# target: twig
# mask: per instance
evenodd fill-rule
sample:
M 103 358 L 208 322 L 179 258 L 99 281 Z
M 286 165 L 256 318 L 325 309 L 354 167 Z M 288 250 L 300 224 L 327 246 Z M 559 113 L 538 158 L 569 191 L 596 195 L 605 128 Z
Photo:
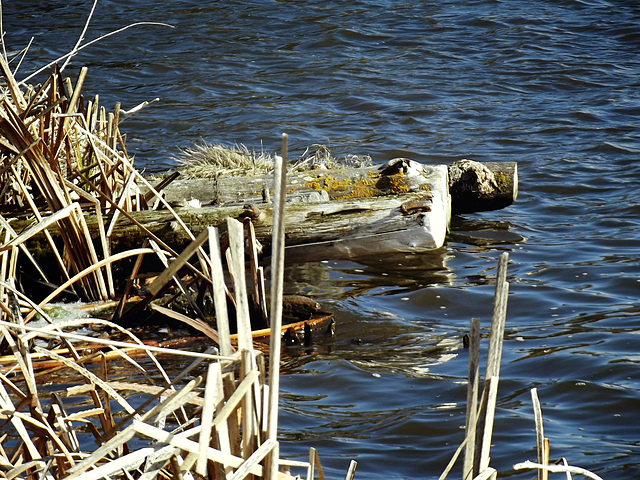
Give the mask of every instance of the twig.
M 83 29 L 76 43 L 71 52 L 73 54 L 78 51 L 78 47 L 79 47 L 83 40 L 96 7 L 98 0 L 94 0 L 91 10 L 86 21 Z M 73 55 L 70 55 L 65 61 L 61 67 L 60 66 L 60 71 L 63 71 L 64 69 L 70 61 Z
M 474 474 L 484 471 L 489 465 L 491 443 L 498 387 L 506 315 L 509 285 L 506 279 L 508 260 L 508 253 L 504 252 L 500 257 L 496 279 L 496 289 L 495 293 L 488 354 L 484 388 L 480 411 L 478 430 L 478 442 L 474 459 Z
M 480 320 L 476 318 L 471 319 L 469 338 L 469 371 L 467 395 L 466 428 L 465 428 L 467 443 L 464 456 L 463 471 L 462 479 L 467 480 L 471 479 L 473 475 L 476 430 L 478 411 L 479 362 L 480 326 Z
M 544 433 L 543 420 L 540 403 L 537 392 L 537 388 L 532 388 L 531 391 L 532 404 L 534 412 L 535 427 L 536 435 L 537 459 L 538 463 L 542 464 L 546 463 L 544 460 L 545 456 L 544 451 Z M 537 480 L 543 480 L 543 470 L 538 470 Z
M 0 42 L 2 49 L 2 55 L 5 59 L 9 60 L 7 58 L 6 46 L 4 40 L 3 16 L 2 6 L 2 2 L 0 0 Z
M 458 447 L 454 453 L 451 459 L 441 475 L 440 475 L 438 480 L 445 480 L 455 464 L 461 453 L 463 449 L 467 443 L 469 438 L 470 437 L 466 436 L 462 443 Z

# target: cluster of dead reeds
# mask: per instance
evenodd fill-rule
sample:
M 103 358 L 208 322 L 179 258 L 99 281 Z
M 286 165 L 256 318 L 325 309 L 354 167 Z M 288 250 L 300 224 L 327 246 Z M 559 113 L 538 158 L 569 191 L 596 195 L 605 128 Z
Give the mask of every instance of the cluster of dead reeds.
M 290 479 L 289 468 L 302 469 L 307 477 L 324 476 L 314 449 L 308 462 L 287 462 L 279 458 L 277 425 L 284 244 L 284 161 L 276 162 L 274 204 L 280 206 L 274 222 L 271 305 L 267 307 L 262 270 L 253 251 L 251 273 L 254 296 L 248 296 L 245 275 L 244 233 L 251 225 L 229 219 L 229 249 L 221 250 L 217 229 L 209 228 L 196 238 L 160 195 L 133 166 L 118 126 L 121 109 L 109 114 L 96 97 L 89 101 L 80 93 L 87 71 L 83 68 L 74 83 L 56 69 L 41 86 L 22 86 L 14 79 L 6 59 L 0 56 L 0 64 L 7 88 L 0 102 L 0 345 L 5 355 L 0 358 L 0 476 L 7 478 L 191 478 L 196 477 L 238 479 L 248 476 Z M 171 292 L 171 301 L 181 297 L 196 315 L 194 319 L 160 306 L 154 308 L 198 328 L 218 345 L 203 352 L 174 349 L 147 343 L 112 321 L 89 318 L 54 323 L 45 310 L 48 304 L 70 289 L 82 300 L 105 302 L 120 295 L 113 320 L 135 314 L 164 292 Z M 182 252 L 176 252 L 149 231 L 147 245 L 112 255 L 109 239 L 119 216 L 125 216 L 145 230 L 129 213 L 161 204 L 175 215 L 175 221 L 193 240 Z M 126 308 L 142 259 L 150 254 L 167 267 L 149 284 L 145 294 Z M 269 369 L 252 340 L 250 302 L 254 301 L 271 330 Z M 16 286 L 18 266 L 27 261 L 39 273 L 42 286 L 57 284 L 36 300 Z M 29 242 L 40 237 L 57 265 L 60 280 L 55 282 L 32 254 Z M 123 292 L 115 292 L 112 266 L 128 256 L 137 260 Z M 159 361 L 168 357 L 195 357 L 193 363 L 172 378 Z M 217 328 L 202 320 L 201 310 L 205 294 L 214 298 Z M 125 382 L 111 371 L 126 365 L 142 380 Z M 81 384 L 61 391 L 44 380 L 58 377 Z M 84 215 L 96 216 L 99 224 L 99 238 L 91 238 Z M 31 225 L 18 233 L 12 226 L 14 219 L 31 220 Z M 111 332 L 108 338 L 97 338 L 83 332 L 88 328 Z M 232 337 L 228 319 L 233 314 L 238 334 Z M 224 284 L 231 271 L 233 286 Z M 347 476 L 353 476 L 354 462 Z

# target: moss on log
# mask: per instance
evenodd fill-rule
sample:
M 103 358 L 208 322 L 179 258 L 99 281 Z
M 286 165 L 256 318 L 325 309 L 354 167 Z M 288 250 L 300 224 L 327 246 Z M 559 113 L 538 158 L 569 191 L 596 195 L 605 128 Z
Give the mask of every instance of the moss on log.
M 501 208 L 512 203 L 517 195 L 517 165 L 513 163 L 495 163 L 461 162 L 448 167 L 444 165 L 429 166 L 405 159 L 396 159 L 381 167 L 320 170 L 290 173 L 287 177 L 286 240 L 288 251 L 306 258 L 352 257 L 389 251 L 417 251 L 439 248 L 444 242 L 451 214 Z M 259 241 L 268 249 L 271 240 L 272 208 L 268 198 L 272 180 L 270 176 L 248 176 L 198 180 L 175 181 L 163 190 L 166 200 L 173 204 L 180 221 L 168 210 L 149 210 L 120 215 L 110 238 L 112 253 L 138 247 L 151 235 L 178 251 L 208 226 L 217 226 L 224 236 L 227 218 L 251 218 Z M 94 239 L 98 238 L 98 225 L 96 216 L 86 216 L 87 223 Z M 203 206 L 199 208 L 188 206 L 194 198 Z M 19 231 L 25 227 L 15 222 L 13 227 Z M 111 219 L 108 215 L 104 222 L 108 225 Z

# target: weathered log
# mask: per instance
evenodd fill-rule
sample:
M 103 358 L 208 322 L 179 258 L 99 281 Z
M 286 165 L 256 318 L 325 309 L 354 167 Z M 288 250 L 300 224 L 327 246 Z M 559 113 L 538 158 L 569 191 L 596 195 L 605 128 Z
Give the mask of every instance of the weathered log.
M 386 165 L 361 168 L 321 169 L 288 173 L 287 183 L 288 191 L 288 202 L 313 203 L 329 200 L 351 199 L 405 193 L 420 187 L 425 181 L 408 170 L 410 164 L 417 165 L 421 164 L 405 159 L 394 159 Z M 478 162 L 465 159 L 453 163 L 448 167 L 449 183 L 453 214 L 501 209 L 513 203 L 518 195 L 517 162 Z M 267 194 L 272 181 L 271 175 L 247 175 L 242 177 L 223 176 L 193 180 L 176 180 L 163 190 L 166 200 L 173 204 L 184 204 L 194 199 L 205 205 L 211 204 L 230 205 L 241 203 L 260 203 Z M 400 182 L 400 173 L 405 177 L 414 177 L 414 182 Z
M 452 209 L 450 191 L 457 192 L 453 199 L 456 213 L 487 209 L 491 204 L 499 209 L 511 203 L 517 195 L 517 167 L 515 163 L 478 164 L 488 166 L 498 187 L 494 191 L 495 199 L 481 186 L 469 187 L 467 181 L 464 188 L 450 181 L 451 168 L 444 165 L 429 166 L 405 159 L 396 159 L 381 167 L 316 170 L 289 173 L 287 177 L 286 235 L 287 258 L 300 257 L 309 259 L 364 256 L 382 252 L 401 251 L 406 252 L 436 249 L 443 245 L 448 228 Z M 175 181 L 163 190 L 166 200 L 175 205 L 175 211 L 194 236 L 209 226 L 217 226 L 224 232 L 227 218 L 252 218 L 258 240 L 268 248 L 271 236 L 272 209 L 268 199 L 272 176 L 246 176 L 180 181 Z M 130 214 L 134 221 L 121 214 L 110 238 L 113 252 L 138 247 L 151 234 L 178 251 L 192 239 L 168 210 L 149 210 Z M 90 230 L 97 236 L 97 219 L 91 216 L 86 219 Z M 144 225 L 146 232 L 135 223 Z M 196 209 L 193 203 L 203 205 Z M 466 178 L 461 174 L 455 178 Z
M 290 174 L 287 179 L 286 232 L 287 247 L 316 253 L 327 250 L 326 256 L 357 256 L 378 251 L 415 251 L 439 248 L 443 244 L 449 224 L 450 210 L 446 165 L 428 166 L 402 159 L 392 163 L 385 168 L 346 169 L 338 171 L 314 171 Z M 199 208 L 188 206 L 176 208 L 176 212 L 191 231 L 196 235 L 208 226 L 217 226 L 224 232 L 226 218 L 250 218 L 253 222 L 257 238 L 268 249 L 271 235 L 272 221 L 272 205 L 262 199 L 267 193 L 268 177 L 234 177 L 230 179 L 182 182 L 167 189 L 166 198 L 174 203 L 195 198 L 205 205 Z M 180 246 L 188 241 L 187 235 L 168 211 L 145 211 L 132 214 L 135 219 L 169 245 Z M 114 249 L 122 249 L 141 244 L 146 234 L 128 219 L 121 218 L 115 228 L 112 240 Z

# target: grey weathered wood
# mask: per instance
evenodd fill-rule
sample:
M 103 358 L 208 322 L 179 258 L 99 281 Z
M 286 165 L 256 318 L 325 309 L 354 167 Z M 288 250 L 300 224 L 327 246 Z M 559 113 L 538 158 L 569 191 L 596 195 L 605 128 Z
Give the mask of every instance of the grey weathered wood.
M 480 321 L 476 318 L 472 318 L 470 323 L 469 344 L 469 371 L 467 395 L 466 424 L 465 430 L 467 442 L 465 448 L 462 480 L 470 480 L 473 475 L 473 471 L 475 448 L 476 427 L 478 412 L 479 359 L 480 327 Z
M 374 185 L 364 184 L 360 190 L 365 196 L 352 198 L 354 191 L 345 192 L 338 186 L 345 182 L 337 179 L 332 191 L 346 194 L 330 200 L 307 187 L 301 186 L 297 189 L 287 180 L 287 196 L 286 210 L 287 222 L 285 232 L 288 257 L 300 254 L 301 249 L 328 256 L 356 256 L 377 251 L 421 251 L 439 248 L 444 242 L 450 221 L 450 200 L 448 192 L 448 175 L 446 165 L 428 166 L 410 161 L 407 171 L 387 176 L 382 175 L 371 180 Z M 174 208 L 182 221 L 195 235 L 208 226 L 218 226 L 223 236 L 226 219 L 250 216 L 255 227 L 256 238 L 266 247 L 270 249 L 273 225 L 273 206 L 269 203 L 260 203 L 262 198 L 256 195 L 242 199 L 246 205 L 236 203 L 195 208 L 190 207 Z M 147 211 L 130 214 L 134 219 L 145 226 L 149 231 L 170 245 L 180 245 L 185 241 L 183 229 L 170 213 L 162 211 Z M 128 248 L 141 242 L 147 233 L 124 217 L 119 223 L 112 240 L 114 249 Z M 313 203 L 299 201 L 304 192 L 317 194 L 321 201 Z M 237 189 L 242 190 L 245 178 L 234 178 Z M 323 173 L 322 186 L 333 176 Z M 315 185 L 315 177 L 306 182 Z
M 343 257 L 355 257 L 384 252 L 417 252 L 436 249 L 444 244 L 454 203 L 453 213 L 505 207 L 517 197 L 517 166 L 514 162 L 480 164 L 489 167 L 500 185 L 506 186 L 491 203 L 472 189 L 461 190 L 449 181 L 450 169 L 447 165 L 425 165 L 406 159 L 396 159 L 388 165 L 357 169 L 315 170 L 288 174 L 286 180 L 286 223 L 285 234 L 288 260 L 298 257 L 306 260 Z M 263 192 L 270 192 L 271 176 L 245 176 L 213 179 L 174 181 L 162 191 L 167 209 L 123 213 L 113 225 L 113 233 L 109 240 L 113 252 L 130 249 L 142 244 L 146 238 L 152 238 L 178 252 L 208 227 L 217 227 L 225 240 L 227 218 L 241 219 L 247 217 L 252 219 L 256 236 L 268 252 L 271 247 L 273 224 L 273 204 L 263 202 Z M 86 219 L 93 238 L 99 239 L 98 218 L 88 215 Z M 203 206 L 199 209 L 185 204 L 196 197 Z M 26 227 L 26 223 L 15 222 L 11 225 L 18 231 Z M 453 192 L 464 191 L 462 200 Z M 50 228 L 51 234 L 56 235 L 56 228 Z M 459 208 L 465 201 L 468 207 Z M 102 221 L 109 223 L 111 216 Z
M 380 174 L 389 164 L 358 168 L 342 168 L 289 171 L 287 175 L 287 196 L 290 203 L 306 203 L 362 197 L 381 196 L 401 193 L 403 182 L 390 182 Z M 516 200 L 518 193 L 518 171 L 516 162 L 475 162 L 467 160 L 452 163 L 447 167 L 451 178 L 449 184 L 455 211 L 466 212 L 489 210 L 503 208 Z M 243 176 L 220 176 L 213 178 L 174 180 L 162 190 L 166 200 L 173 205 L 184 205 L 188 200 L 197 199 L 204 205 L 242 205 L 246 203 L 260 204 L 272 185 L 272 175 L 252 175 L 250 172 Z M 475 172 L 478 168 L 484 168 L 488 170 L 496 184 L 494 188 L 487 190 L 474 182 Z M 391 164 L 402 163 L 406 165 L 422 165 L 417 162 L 402 158 L 390 160 Z M 402 171 L 403 176 L 411 177 L 413 173 L 409 167 Z M 410 183 L 413 189 L 417 190 L 422 182 L 418 180 Z M 469 202 L 469 207 L 464 207 L 463 202 Z M 491 197 L 496 197 L 492 204 Z

